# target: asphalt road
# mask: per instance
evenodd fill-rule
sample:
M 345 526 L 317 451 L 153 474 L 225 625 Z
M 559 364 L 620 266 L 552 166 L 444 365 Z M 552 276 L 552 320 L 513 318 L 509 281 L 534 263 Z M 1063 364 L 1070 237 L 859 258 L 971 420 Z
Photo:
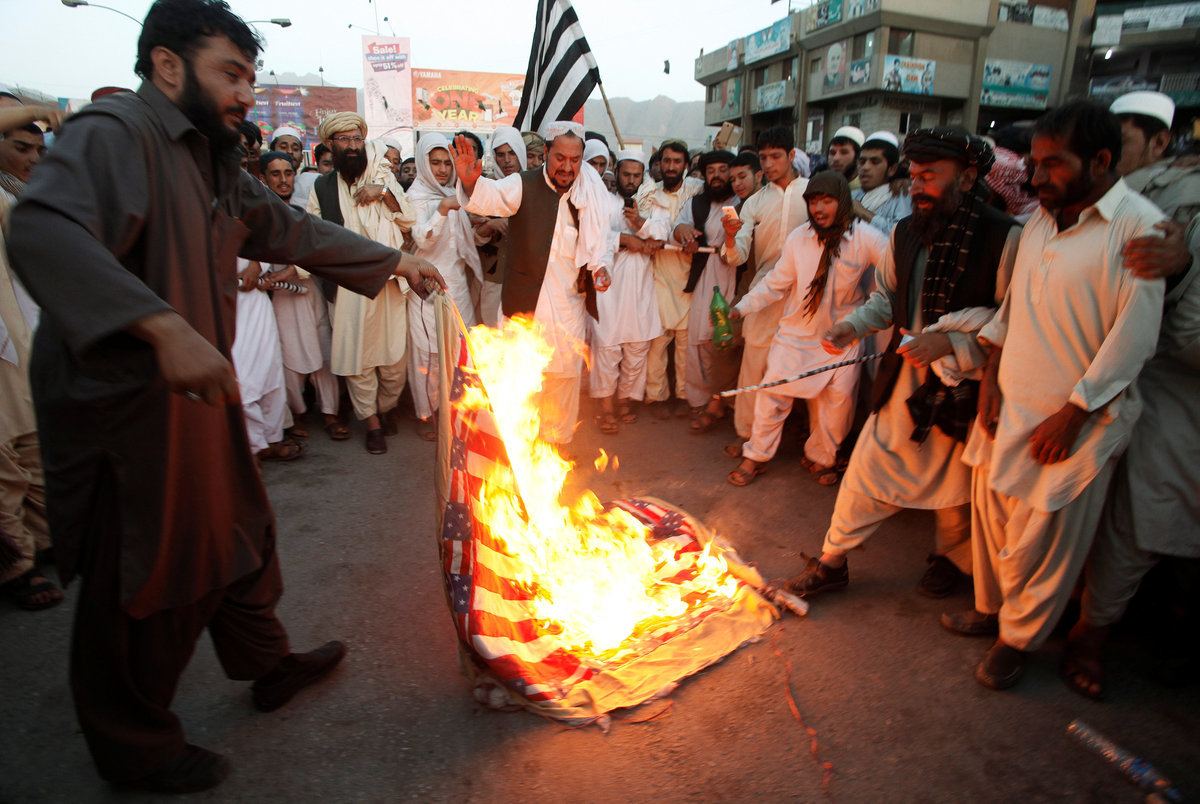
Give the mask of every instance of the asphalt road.
M 931 544 L 929 515 L 909 512 L 895 518 L 851 562 L 850 588 L 816 598 L 808 618 L 786 617 L 755 643 L 683 683 L 669 699 L 616 717 L 608 734 L 595 727 L 570 729 L 525 712 L 493 712 L 476 703 L 457 666 L 456 640 L 440 580 L 433 485 L 434 448 L 405 428 L 384 456 L 368 456 L 360 439 L 334 444 L 316 427 L 303 460 L 268 466 L 264 475 L 277 511 L 285 584 L 281 614 L 299 651 L 339 637 L 351 651 L 335 675 L 271 715 L 253 711 L 247 685 L 224 679 L 208 641 L 201 641 L 174 705 L 193 742 L 229 755 L 235 771 L 221 787 L 188 800 L 378 802 L 824 801 L 865 802 L 1139 802 L 1145 796 L 1066 734 L 1067 725 L 1077 716 L 1154 763 L 1191 796 L 1200 796 L 1200 689 L 1168 689 L 1151 680 L 1151 663 L 1138 635 L 1127 630 L 1114 638 L 1107 703 L 1088 702 L 1067 690 L 1057 676 L 1061 637 L 1035 658 L 1019 688 L 1001 694 L 984 689 L 971 676 L 990 641 L 955 637 L 938 627 L 938 614 L 972 605 L 967 587 L 946 601 L 929 601 L 913 591 Z M 769 578 L 790 575 L 802 566 L 801 552 L 818 552 L 837 491 L 814 483 L 800 466 L 793 436 L 765 476 L 746 489 L 724 482 L 732 463 L 719 449 L 734 438 L 730 428 L 694 438 L 678 418 L 660 422 L 645 415 L 616 436 L 600 436 L 587 418 L 573 451 L 584 460 L 577 481 L 606 499 L 646 494 L 680 505 L 725 536 Z M 5 693 L 0 700 L 0 802 L 154 801 L 110 787 L 96 777 L 73 716 L 66 675 L 73 588 L 65 605 L 40 614 L 0 608 L 0 655 Z M 590 461 L 598 444 L 620 457 L 620 470 L 596 476 Z M 795 720 L 785 694 L 790 686 L 804 724 Z

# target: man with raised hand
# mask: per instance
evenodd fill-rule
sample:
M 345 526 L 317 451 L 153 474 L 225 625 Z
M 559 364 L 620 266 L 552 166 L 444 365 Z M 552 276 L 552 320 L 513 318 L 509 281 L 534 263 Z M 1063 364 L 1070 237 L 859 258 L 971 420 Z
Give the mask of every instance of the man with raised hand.
M 509 218 L 509 231 L 503 247 L 512 270 L 505 276 L 501 292 L 503 317 L 526 315 L 543 326 L 554 352 L 544 374 L 540 403 L 542 437 L 550 443 L 565 444 L 572 440 L 578 419 L 579 393 L 588 314 L 598 318 L 595 292 L 608 289 L 611 259 L 609 218 L 612 199 L 594 170 L 583 167 L 583 126 L 568 120 L 546 123 L 539 134 L 546 143 L 546 161 L 542 168 L 526 171 L 495 180 L 482 177 L 482 163 L 468 138 L 458 135 L 451 147 L 458 181 L 458 199 L 463 209 L 474 214 Z

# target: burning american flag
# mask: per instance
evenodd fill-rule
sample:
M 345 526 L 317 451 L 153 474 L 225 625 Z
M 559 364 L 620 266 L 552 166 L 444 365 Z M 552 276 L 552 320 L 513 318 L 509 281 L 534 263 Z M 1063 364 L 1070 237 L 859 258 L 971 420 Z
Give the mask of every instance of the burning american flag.
M 630 499 L 602 505 L 590 492 L 564 506 L 563 485 L 572 466 L 538 436 L 537 393 L 549 352 L 536 323 L 509 320 L 502 331 L 479 327 L 466 334 L 451 301 L 438 295 L 441 392 L 439 499 L 442 513 L 440 543 L 448 597 L 460 641 L 462 665 L 480 700 L 494 707 L 523 706 L 562 720 L 585 722 L 614 709 L 641 704 L 764 632 L 778 613 L 754 591 L 763 580 L 689 515 L 655 499 Z

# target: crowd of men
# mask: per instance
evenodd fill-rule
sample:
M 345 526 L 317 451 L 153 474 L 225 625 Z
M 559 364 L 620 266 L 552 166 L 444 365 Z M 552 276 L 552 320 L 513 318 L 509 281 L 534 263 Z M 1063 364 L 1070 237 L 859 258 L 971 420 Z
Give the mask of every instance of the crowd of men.
M 198 633 L 208 627 L 229 676 L 254 680 L 255 705 L 269 711 L 333 669 L 346 649 L 338 642 L 295 655 L 273 610 L 281 589 L 271 516 L 255 461 L 302 457 L 311 403 L 330 439 L 351 438 L 350 416 L 362 424 L 367 452 L 380 455 L 404 421 L 399 403 L 407 387 L 421 437 L 436 439 L 438 356 L 431 290 L 448 294 L 467 328 L 526 316 L 541 324 L 552 347 L 539 396 L 544 440 L 567 445 L 579 428 L 581 392 L 594 399 L 594 427 L 609 435 L 647 415 L 685 418 L 696 436 L 732 423 L 730 484 L 751 485 L 776 455 L 794 399 L 805 399 L 807 430 L 801 461 L 820 485 L 840 485 L 823 548 L 788 585 L 804 597 L 848 586 L 848 555 L 902 508 L 934 512 L 934 543 L 918 591 L 939 599 L 972 578 L 975 607 L 941 618 L 954 633 L 996 638 L 975 672 L 981 684 L 1003 690 L 1020 680 L 1028 654 L 1043 647 L 1083 577 L 1081 614 L 1069 637 L 1062 677 L 1073 690 L 1094 699 L 1105 692 L 1101 649 L 1146 574 L 1164 556 L 1200 558 L 1200 281 L 1200 165 L 1172 151 L 1173 102 L 1158 92 L 1131 92 L 1110 106 L 1077 100 L 987 139 L 950 125 L 897 134 L 838 128 L 825 155 L 797 150 L 790 126 L 769 127 L 741 149 L 696 151 L 671 138 L 650 152 L 617 148 L 573 121 L 550 121 L 536 131 L 421 136 L 411 157 L 391 138 L 368 140 L 366 120 L 349 110 L 324 117 L 311 153 L 296 128 L 262 129 L 244 120 L 258 39 L 220 0 L 158 0 L 139 39 L 139 91 L 109 92 L 71 120 L 0 91 L 0 212 L 12 265 L 0 249 L 0 589 L 22 609 L 47 609 L 63 597 L 39 566 L 57 559 L 63 579 L 84 575 L 71 669 L 79 719 L 102 776 L 154 790 L 204 789 L 228 772 L 223 758 L 185 743 L 169 701 Z M 717 294 L 732 304 L 733 340 L 714 330 Z

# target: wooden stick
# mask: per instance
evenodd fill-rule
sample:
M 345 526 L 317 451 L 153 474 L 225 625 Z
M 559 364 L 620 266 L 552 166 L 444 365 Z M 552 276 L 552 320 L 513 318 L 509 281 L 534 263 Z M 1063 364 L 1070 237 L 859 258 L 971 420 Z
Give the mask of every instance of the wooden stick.
M 618 150 L 624 150 L 623 142 L 612 110 L 607 97 L 602 83 L 598 82 L 604 104 L 613 127 L 615 137 L 619 146 Z

